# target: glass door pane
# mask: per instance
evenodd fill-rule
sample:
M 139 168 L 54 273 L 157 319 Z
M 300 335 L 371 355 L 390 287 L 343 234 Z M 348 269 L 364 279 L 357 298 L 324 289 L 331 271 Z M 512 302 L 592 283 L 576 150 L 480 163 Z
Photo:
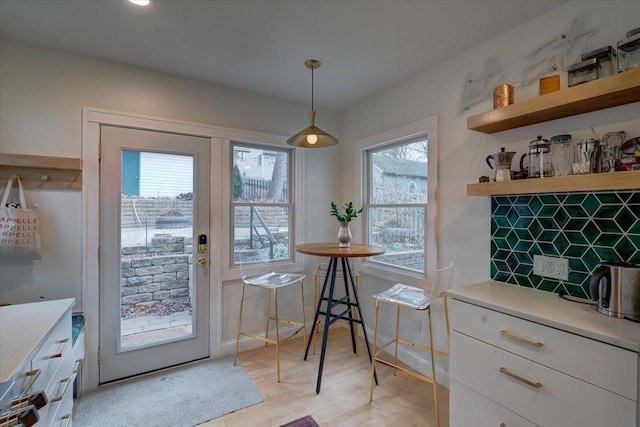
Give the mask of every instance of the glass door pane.
M 121 308 L 120 349 L 124 350 L 141 347 L 192 336 L 193 326 L 192 276 L 193 232 L 193 175 L 194 156 L 190 155 L 122 150 L 122 191 L 120 211 L 120 253 L 121 273 L 120 282 Z

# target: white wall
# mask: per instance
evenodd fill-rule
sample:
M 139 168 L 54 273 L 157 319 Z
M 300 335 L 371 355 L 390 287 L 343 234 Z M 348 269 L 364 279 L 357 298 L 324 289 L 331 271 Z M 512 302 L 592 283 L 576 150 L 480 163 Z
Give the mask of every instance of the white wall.
M 308 105 L 277 99 L 223 86 L 196 81 L 126 65 L 24 44 L 13 40 L 1 39 L 0 47 L 0 152 L 52 156 L 81 158 L 82 107 L 87 106 L 128 113 L 282 135 L 291 135 L 308 125 Z M 27 199 L 41 206 L 43 217 L 43 259 L 39 261 L 0 260 L 0 302 L 19 303 L 48 299 L 75 297 L 77 301 L 76 309 L 82 309 L 81 193 L 77 191 L 28 190 Z M 305 151 L 308 187 L 305 198 L 306 237 L 311 240 L 326 240 L 335 234 L 333 222 L 327 214 L 330 199 L 339 197 L 339 179 L 340 151 L 337 146 L 329 149 Z M 342 124 L 340 113 L 319 108 L 318 119 L 327 131 L 339 137 Z
M 454 286 L 457 287 L 488 279 L 490 272 L 490 197 L 466 197 L 465 192 L 466 183 L 477 182 L 477 176 L 491 174 L 484 160 L 487 155 L 498 152 L 501 145 L 524 154 L 528 142 L 540 135 L 547 137 L 562 133 L 572 133 L 576 139 L 592 136 L 588 128 L 592 125 L 600 135 L 612 130 L 626 130 L 628 137 L 640 136 L 640 103 L 543 123 L 490 135 L 484 135 L 466 128 L 467 116 L 492 110 L 492 99 L 484 102 L 459 115 L 462 91 L 469 72 L 474 79 L 480 76 L 488 59 L 492 56 L 499 61 L 507 75 L 506 82 L 518 82 L 527 60 L 525 56 L 569 28 L 574 18 L 582 14 L 587 28 L 597 27 L 601 30 L 588 41 L 589 50 L 608 45 L 615 46 L 628 30 L 637 27 L 640 22 L 640 1 L 602 1 L 598 2 L 576 1 L 571 2 L 419 75 L 362 102 L 346 111 L 344 116 L 343 173 L 345 183 L 354 182 L 352 165 L 359 158 L 354 156 L 354 143 L 359 139 L 427 117 L 437 115 L 439 119 L 440 176 L 439 203 L 441 230 L 440 248 L 442 265 L 454 260 Z M 364 277 L 361 298 L 365 305 L 366 319 L 372 329 L 373 305 L 371 295 L 390 286 L 388 282 L 372 277 Z M 516 90 L 516 101 L 537 96 L 538 87 L 535 83 L 529 90 Z M 345 187 L 344 200 L 360 200 L 359 188 Z M 443 329 L 435 336 L 439 345 L 446 345 Z M 363 233 L 352 226 L 355 240 L 360 239 Z M 425 47 L 423 55 L 429 55 L 429 45 Z

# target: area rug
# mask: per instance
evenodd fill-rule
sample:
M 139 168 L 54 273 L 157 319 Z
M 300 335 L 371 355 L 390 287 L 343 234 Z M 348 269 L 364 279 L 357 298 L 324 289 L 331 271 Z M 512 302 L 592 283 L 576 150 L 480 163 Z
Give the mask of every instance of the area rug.
M 233 356 L 200 362 L 105 386 L 82 395 L 73 418 L 73 424 L 77 427 L 129 427 L 134 426 L 157 427 L 190 427 L 261 402 L 262 398 L 243 368 L 239 366 L 233 366 Z
M 319 426 L 311 416 L 305 416 L 305 417 L 297 419 L 281 426 L 279 427 L 319 427 Z

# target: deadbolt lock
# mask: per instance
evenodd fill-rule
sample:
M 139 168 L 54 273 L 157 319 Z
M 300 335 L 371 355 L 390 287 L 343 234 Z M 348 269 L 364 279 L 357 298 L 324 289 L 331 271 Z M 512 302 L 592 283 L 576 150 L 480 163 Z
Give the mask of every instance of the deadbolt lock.
M 199 259 L 198 261 L 198 265 L 201 266 L 206 266 L 207 262 L 206 259 Z

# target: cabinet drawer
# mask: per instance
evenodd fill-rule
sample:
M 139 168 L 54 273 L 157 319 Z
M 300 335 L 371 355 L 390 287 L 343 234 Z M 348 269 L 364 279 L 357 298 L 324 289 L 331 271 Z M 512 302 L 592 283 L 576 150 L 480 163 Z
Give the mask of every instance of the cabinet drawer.
M 633 352 L 590 339 L 467 303 L 453 299 L 451 306 L 452 316 L 452 329 L 546 366 L 633 400 L 638 400 L 637 380 L 638 376 L 638 354 Z
M 57 408 L 55 408 L 55 414 L 51 417 L 50 422 L 50 427 L 67 427 L 71 426 L 72 422 L 73 402 L 73 397 L 71 388 L 69 388 L 67 393 L 65 393 L 63 398 Z
M 49 401 L 47 405 L 39 410 L 40 420 L 35 426 L 48 426 L 52 424 L 57 413 L 63 408 L 73 404 L 73 381 L 74 377 L 72 373 L 73 363 L 71 352 L 69 352 L 62 362 L 60 367 L 52 379 L 49 385 L 45 391 Z
M 61 318 L 58 324 L 44 342 L 39 350 L 32 359 L 31 364 L 33 370 L 40 369 L 40 376 L 34 386 L 34 390 L 45 390 L 58 370 L 66 356 L 70 354 L 72 346 L 71 339 L 71 312 L 67 311 Z
M 570 426 L 591 427 L 614 426 L 636 426 L 636 402 L 589 384 L 488 344 L 454 331 L 452 335 L 452 343 L 450 365 L 450 375 L 453 379 L 466 385 L 470 388 L 538 425 L 545 427 Z
M 537 427 L 536 425 L 492 401 L 454 380 L 450 380 L 450 427 Z

